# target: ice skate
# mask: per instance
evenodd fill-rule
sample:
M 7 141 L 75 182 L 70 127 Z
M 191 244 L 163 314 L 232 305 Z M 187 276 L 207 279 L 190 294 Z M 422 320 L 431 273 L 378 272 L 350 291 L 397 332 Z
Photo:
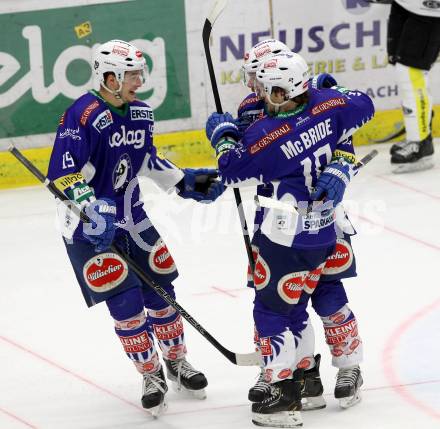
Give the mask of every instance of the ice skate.
M 254 402 L 261 402 L 268 396 L 269 396 L 271 391 L 270 384 L 265 381 L 264 376 L 264 371 L 262 368 L 260 374 L 254 386 L 249 389 L 248 396 L 249 401 Z
M 337 376 L 337 380 L 334 394 L 336 399 L 339 399 L 339 405 L 343 408 L 348 408 L 353 406 L 357 404 L 361 400 L 360 387 L 362 386 L 363 382 L 360 369 L 358 365 L 347 368 L 343 368 L 339 369 Z
M 302 420 L 300 412 L 301 408 L 301 394 L 303 374 L 303 370 L 296 370 L 293 379 L 284 380 L 270 385 L 271 390 L 269 396 L 261 402 L 252 404 L 252 421 L 256 426 L 286 428 L 294 428 L 302 426 Z
M 393 154 L 391 158 L 391 163 L 394 168 L 392 172 L 397 174 L 425 170 L 432 168 L 434 165 L 433 158 L 434 150 L 431 133 L 427 138 L 421 141 L 412 141 L 408 142 L 395 152 Z
M 208 383 L 206 378 L 203 373 L 193 368 L 191 364 L 184 358 L 176 360 L 170 360 L 164 359 L 167 370 L 167 378 L 172 381 L 173 388 L 179 392 L 183 391 L 189 393 L 194 397 L 198 399 L 206 399 L 206 393 L 204 389 Z
M 315 367 L 311 369 L 304 371 L 304 383 L 303 388 L 301 394 L 302 410 L 307 411 L 325 408 L 326 407 L 326 403 L 323 397 L 323 386 L 320 377 L 319 369 L 320 365 L 321 355 L 319 354 L 314 357 L 315 361 Z
M 143 408 L 147 409 L 154 417 L 157 417 L 165 411 L 167 407 L 165 400 L 165 395 L 168 389 L 162 368 L 154 373 L 143 373 L 143 383 L 142 396 L 141 400 Z

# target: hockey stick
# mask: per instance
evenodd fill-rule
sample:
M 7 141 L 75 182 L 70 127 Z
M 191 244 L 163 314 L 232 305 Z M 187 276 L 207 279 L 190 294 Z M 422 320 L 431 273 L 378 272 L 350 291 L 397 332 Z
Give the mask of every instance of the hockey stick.
M 158 284 L 138 266 L 136 262 L 118 248 L 113 243 L 109 249 L 127 262 L 128 267 L 135 272 L 141 280 L 149 286 L 171 306 L 176 310 L 206 339 L 231 362 L 239 366 L 259 366 L 261 357 L 257 352 L 243 354 L 235 353 L 227 349 L 221 344 L 207 331 L 188 313 Z M 69 204 L 71 201 L 47 178 L 15 147 L 12 145 L 7 149 L 56 197 L 62 201 L 85 223 L 90 223 L 90 218 L 74 204 Z
M 214 98 L 217 112 L 219 113 L 223 113 L 221 102 L 218 89 L 210 50 L 209 43 L 210 35 L 215 21 L 227 5 L 228 0 L 217 0 L 210 14 L 206 19 L 203 27 L 202 36 L 206 59 Z M 251 273 L 253 273 L 255 269 L 255 261 L 254 261 L 248 228 L 243 208 L 241 196 L 240 192 L 238 188 L 233 188 L 234 195 L 242 228 L 242 231 L 248 258 L 249 264 L 251 269 Z

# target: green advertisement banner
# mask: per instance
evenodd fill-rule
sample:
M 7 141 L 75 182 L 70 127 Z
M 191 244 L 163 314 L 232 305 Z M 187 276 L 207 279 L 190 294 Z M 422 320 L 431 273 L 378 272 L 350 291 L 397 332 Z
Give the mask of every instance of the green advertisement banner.
M 62 113 L 75 99 L 93 87 L 92 70 L 90 64 L 94 46 L 112 39 L 122 39 L 133 43 L 144 53 L 149 69 L 149 75 L 146 83 L 138 94 L 139 98 L 147 102 L 153 107 L 156 120 L 187 118 L 191 116 L 188 74 L 184 0 L 135 0 L 125 2 L 0 15 L 0 26 L 3 30 L 0 40 L 0 138 L 21 136 L 54 132 Z

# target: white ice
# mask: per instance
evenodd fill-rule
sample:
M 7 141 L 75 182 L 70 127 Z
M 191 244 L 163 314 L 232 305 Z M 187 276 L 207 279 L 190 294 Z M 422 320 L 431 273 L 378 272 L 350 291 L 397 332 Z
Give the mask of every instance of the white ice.
M 258 368 L 234 366 L 187 323 L 186 332 L 190 361 L 205 372 L 209 380 L 207 400 L 199 401 L 180 396 L 170 390 L 168 413 L 153 421 L 140 405 L 141 378 L 123 352 L 104 304 L 87 309 L 55 226 L 53 197 L 42 186 L 0 192 L 0 250 L 1 272 L 0 327 L 0 429 L 76 429 L 91 428 L 134 429 L 253 428 L 247 394 L 258 372 Z M 354 241 L 359 277 L 345 281 L 351 307 L 357 316 L 365 348 L 363 401 L 353 409 L 341 410 L 333 396 L 336 370 L 332 368 L 320 321 L 310 309 L 316 333 L 316 351 L 323 355 L 321 373 L 328 405 L 326 409 L 303 414 L 304 428 L 436 428 L 440 427 L 440 377 L 439 364 L 440 292 L 437 267 L 440 262 L 440 146 L 436 148 L 436 167 L 432 170 L 405 175 L 391 175 L 387 145 L 379 146 L 380 153 L 353 181 L 348 192 L 346 206 L 358 231 Z M 213 205 L 204 206 L 161 193 L 149 183 L 145 183 L 146 199 L 151 215 L 173 254 L 180 271 L 180 277 L 176 282 L 177 300 L 187 311 L 228 349 L 244 353 L 253 350 L 252 291 L 245 287 L 246 257 L 233 195 L 230 190 Z M 248 208 L 250 221 L 252 191 L 241 192 Z M 359 154 L 365 154 L 372 147 L 360 147 Z

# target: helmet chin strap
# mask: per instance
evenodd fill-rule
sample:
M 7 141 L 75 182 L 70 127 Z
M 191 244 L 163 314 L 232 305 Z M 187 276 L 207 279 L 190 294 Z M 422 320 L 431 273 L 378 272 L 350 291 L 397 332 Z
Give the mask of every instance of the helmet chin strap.
M 122 92 L 122 84 L 119 80 L 118 82 L 119 86 L 117 90 L 114 90 L 114 91 L 107 87 L 105 83 L 103 81 L 101 84 L 103 87 L 117 99 L 123 101 L 121 102 L 126 102 L 122 97 L 121 90 Z
M 288 103 L 291 100 L 287 99 L 284 99 L 286 100 L 281 103 L 274 103 L 272 100 L 270 95 L 266 95 L 266 100 L 274 109 L 274 113 L 275 115 L 279 113 L 281 107 Z

